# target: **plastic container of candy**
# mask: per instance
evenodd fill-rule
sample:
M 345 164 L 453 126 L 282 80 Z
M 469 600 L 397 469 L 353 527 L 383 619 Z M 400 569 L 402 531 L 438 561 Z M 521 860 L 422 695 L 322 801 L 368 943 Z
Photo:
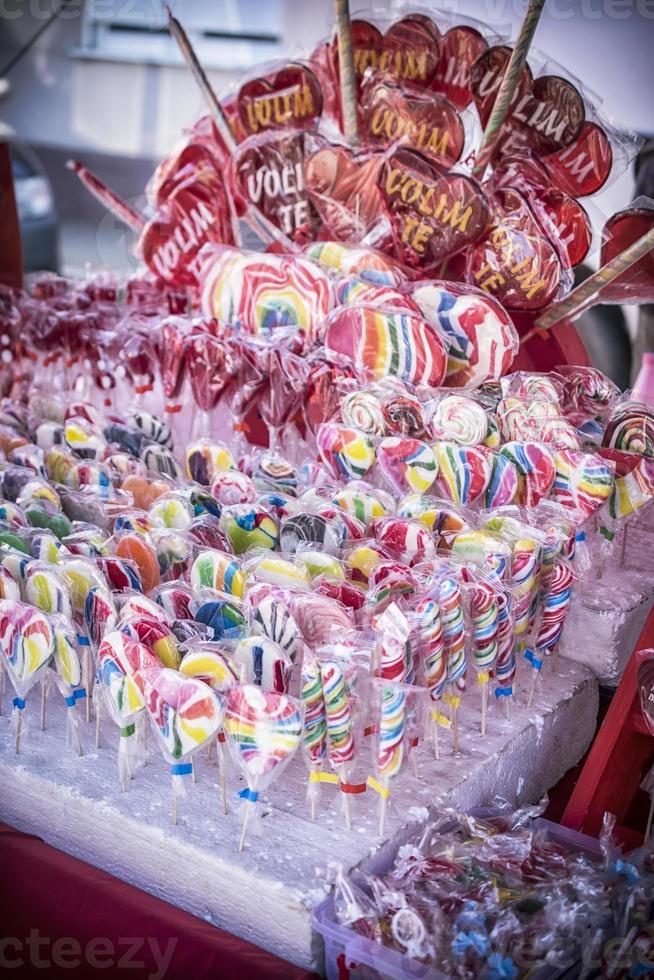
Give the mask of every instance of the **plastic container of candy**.
M 338 923 L 335 918 L 333 899 L 331 895 L 314 909 L 312 917 L 314 929 L 323 937 L 325 949 L 325 973 L 328 980 L 425 980 L 447 980 L 447 976 L 439 971 L 382 944 L 369 939 Z M 601 859 L 602 855 L 598 840 L 542 818 L 536 818 L 530 826 L 534 829 L 546 830 L 549 837 L 574 853 L 581 853 L 590 858 Z M 560 980 L 569 975 L 576 975 L 574 964 L 568 963 L 563 969 L 547 965 L 530 975 L 530 980 Z M 366 869 L 381 873 L 389 868 L 394 856 L 393 851 L 385 850 L 380 863 Z M 472 815 L 482 815 L 484 810 L 473 810 Z

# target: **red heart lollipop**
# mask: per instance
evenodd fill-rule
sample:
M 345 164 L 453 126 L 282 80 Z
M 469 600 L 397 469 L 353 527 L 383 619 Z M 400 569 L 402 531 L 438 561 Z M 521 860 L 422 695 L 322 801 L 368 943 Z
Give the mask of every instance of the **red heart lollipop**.
M 386 160 L 380 178 L 380 185 L 392 223 L 396 255 L 410 267 L 431 268 L 447 257 L 475 243 L 489 227 L 490 209 L 485 195 L 476 181 L 461 174 L 442 174 L 423 156 L 410 150 L 398 150 Z
M 305 187 L 304 171 L 305 149 L 303 132 L 285 131 L 251 137 L 239 146 L 233 158 L 234 177 L 239 193 L 253 205 L 284 235 L 293 240 L 298 236 L 303 238 L 315 236 L 317 221 Z
M 186 337 L 190 330 L 190 320 L 174 316 L 168 318 L 161 323 L 157 329 L 155 346 L 164 393 L 167 398 L 174 398 L 179 395 L 184 378 L 186 365 L 185 354 L 185 347 Z
M 374 76 L 362 85 L 361 100 L 364 132 L 371 143 L 384 146 L 400 140 L 409 147 L 420 151 L 445 169 L 459 160 L 464 144 L 464 130 L 462 121 L 454 106 L 448 100 L 435 98 L 430 94 L 404 87 L 397 83 L 381 81 Z
M 213 411 L 233 377 L 229 370 L 225 342 L 207 333 L 194 332 L 188 340 L 186 354 L 191 388 L 195 402 L 202 411 Z
M 342 147 L 327 146 L 320 149 L 308 158 L 305 165 L 305 177 L 308 194 L 328 233 L 340 242 L 359 243 L 378 221 L 384 209 L 383 200 L 376 181 L 382 165 L 382 158 L 378 155 L 366 158 L 356 157 L 348 150 Z
M 273 129 L 291 128 L 296 129 L 309 129 L 314 127 L 320 117 L 322 109 L 322 92 L 317 78 L 310 69 L 300 63 L 290 63 L 282 69 L 268 76 L 255 78 L 242 85 L 236 98 L 237 109 L 241 123 L 248 136 Z
M 352 42 L 357 79 L 361 79 L 368 68 L 377 69 L 400 79 L 425 88 L 432 79 L 439 63 L 441 38 L 439 29 L 429 17 L 419 14 L 411 14 L 394 23 L 384 35 L 374 26 L 363 20 L 352 20 Z M 339 78 L 337 38 L 334 38 L 331 50 L 334 67 L 334 77 Z
M 560 151 L 544 157 L 542 161 L 550 175 L 563 190 L 575 197 L 590 195 L 601 189 L 610 174 L 613 162 L 613 152 L 609 138 L 601 127 L 591 122 L 585 122 L 579 134 L 572 144 Z
M 472 66 L 488 46 L 484 37 L 475 29 L 466 25 L 452 27 L 444 36 L 441 43 L 441 57 L 434 77 L 430 89 L 445 96 L 459 109 L 465 108 L 472 100 L 472 93 L 470 87 L 470 77 Z
M 511 48 L 503 45 L 499 46 L 495 45 L 486 49 L 473 65 L 470 74 L 470 87 L 482 125 L 485 127 L 488 122 L 502 78 L 511 55 Z M 526 62 L 520 73 L 513 99 L 513 104 L 527 93 L 531 92 L 533 76 Z M 506 130 L 507 121 L 503 126 Z
M 466 279 L 495 297 L 508 309 L 533 310 L 542 308 L 556 296 L 561 280 L 561 265 L 556 251 L 537 223 L 524 197 L 515 190 L 500 190 L 494 197 L 494 220 L 492 228 L 483 240 L 472 248 L 468 256 L 466 271 Z
M 196 260 L 200 249 L 208 242 L 231 244 L 233 240 L 229 207 L 225 191 L 225 182 L 212 165 L 204 165 L 183 182 L 177 185 L 159 214 L 146 225 L 140 240 L 139 247 L 145 263 L 157 277 L 165 281 L 180 284 L 195 284 L 197 280 Z

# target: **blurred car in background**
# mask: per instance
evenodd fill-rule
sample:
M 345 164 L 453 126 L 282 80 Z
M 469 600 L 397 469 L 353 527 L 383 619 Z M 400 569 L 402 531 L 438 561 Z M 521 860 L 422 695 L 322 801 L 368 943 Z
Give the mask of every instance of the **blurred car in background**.
M 21 232 L 23 260 L 24 269 L 28 272 L 42 270 L 59 271 L 59 243 L 58 222 L 51 185 L 37 157 L 29 147 L 12 137 L 10 143 L 16 202 Z

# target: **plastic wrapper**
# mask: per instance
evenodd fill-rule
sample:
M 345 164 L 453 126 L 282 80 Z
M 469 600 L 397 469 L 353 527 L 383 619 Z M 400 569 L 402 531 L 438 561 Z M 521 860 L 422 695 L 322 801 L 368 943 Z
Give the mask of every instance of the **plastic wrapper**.
M 437 462 L 433 451 L 427 443 L 410 437 L 391 436 L 381 440 L 376 450 L 377 461 L 381 470 L 392 488 L 401 495 L 413 492 L 422 494 L 429 490 L 437 476 Z
M 231 690 L 227 697 L 225 708 L 225 731 L 230 752 L 246 779 L 247 786 L 239 795 L 246 801 L 246 807 L 239 850 L 243 850 L 249 820 L 260 793 L 266 789 L 281 772 L 301 745 L 303 725 L 303 706 L 300 702 L 284 694 L 270 692 L 251 685 L 239 685 Z
M 410 755 L 412 739 L 417 728 L 416 717 L 419 702 L 424 692 L 409 685 L 385 679 L 374 679 L 371 686 L 371 717 L 374 733 L 372 741 L 373 765 L 377 777 L 368 777 L 368 786 L 380 795 L 379 826 L 379 836 L 383 835 L 386 811 L 393 781 L 400 775 Z

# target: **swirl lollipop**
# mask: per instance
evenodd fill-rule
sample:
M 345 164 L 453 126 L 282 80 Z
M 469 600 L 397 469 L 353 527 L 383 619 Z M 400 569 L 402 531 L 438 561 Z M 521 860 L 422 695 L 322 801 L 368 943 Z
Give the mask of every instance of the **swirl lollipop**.
M 500 454 L 509 459 L 516 467 L 519 477 L 518 490 L 515 496 L 516 503 L 526 507 L 535 507 L 541 499 L 549 493 L 555 480 L 556 471 L 552 454 L 546 446 L 535 442 L 509 442 L 501 447 Z
M 440 583 L 438 597 L 446 651 L 446 678 L 450 688 L 450 699 L 453 740 L 453 750 L 455 754 L 459 752 L 458 718 L 458 708 L 461 692 L 465 690 L 467 677 L 467 664 L 465 634 L 464 601 L 457 581 L 450 577 L 444 577 Z
M 644 403 L 633 400 L 626 400 L 615 407 L 608 421 L 602 442 L 603 446 L 647 457 L 654 457 L 654 409 Z
M 372 437 L 383 437 L 386 433 L 386 425 L 378 395 L 370 389 L 365 389 L 358 391 L 352 391 L 343 398 L 341 404 L 341 416 L 346 426 L 356 429 Z
M 145 705 L 139 685 L 135 681 L 136 672 L 142 669 L 160 668 L 160 662 L 146 647 L 118 631 L 111 631 L 103 640 L 98 650 L 98 680 L 111 718 L 119 726 L 120 736 L 118 758 L 119 778 L 122 792 L 126 790 L 128 778 L 132 776 L 138 757 L 136 734 L 136 722 L 139 715 L 144 711 Z
M 349 785 L 347 781 L 354 761 L 355 754 L 354 721 L 354 707 L 351 689 L 342 666 L 336 661 L 324 661 L 320 666 L 327 727 L 328 760 L 338 776 L 341 787 Z M 346 792 L 343 797 L 343 804 L 346 827 L 351 830 L 351 820 L 348 797 Z
M 449 395 L 440 400 L 437 405 L 431 420 L 432 433 L 435 439 L 467 446 L 481 445 L 486 439 L 488 432 L 488 419 L 486 413 L 481 405 L 473 399 L 460 395 Z
M 336 478 L 355 479 L 364 477 L 373 465 L 375 458 L 375 452 L 369 436 L 363 432 L 333 423 L 324 423 L 318 427 L 316 439 L 321 458 L 331 474 Z
M 184 790 L 182 777 L 190 775 L 193 770 L 191 757 L 217 735 L 223 723 L 223 705 L 217 694 L 203 681 L 171 669 L 142 669 L 137 673 L 136 681 L 141 691 L 151 725 L 154 730 L 164 757 L 170 763 L 173 789 L 173 804 L 172 823 L 177 824 L 178 801 Z
M 490 475 L 490 466 L 487 452 L 481 448 L 470 446 L 460 446 L 454 443 L 439 442 L 432 446 L 438 469 L 435 485 L 438 492 L 447 499 L 458 505 L 472 504 L 481 497 L 489 483 Z
M 280 693 L 288 692 L 291 671 L 293 662 L 288 654 L 269 638 L 262 636 L 253 636 L 244 638 L 238 642 L 231 655 L 240 672 L 240 682 L 252 684 L 265 690 Z
M 556 474 L 551 493 L 553 499 L 571 513 L 576 523 L 582 524 L 612 495 L 614 480 L 614 466 L 597 454 L 583 453 L 566 450 L 562 450 L 554 454 Z
M 401 494 L 414 492 L 423 493 L 430 489 L 436 478 L 438 466 L 433 450 L 426 444 L 417 439 L 406 437 L 387 437 L 381 441 L 377 449 L 377 460 L 382 471 L 394 489 Z
M 307 795 L 311 804 L 311 819 L 315 821 L 319 785 L 322 766 L 327 758 L 327 727 L 325 706 L 323 697 L 322 678 L 319 664 L 312 652 L 306 649 L 302 663 L 300 697 L 304 708 L 303 748 L 310 769 Z
M 261 792 L 278 776 L 301 744 L 303 725 L 303 709 L 301 703 L 285 694 L 266 691 L 251 685 L 236 686 L 229 694 L 226 701 L 224 725 L 229 747 L 249 786 L 239 794 L 247 804 L 238 851 L 243 851 L 249 818 Z
M 25 699 L 28 692 L 41 677 L 48 665 L 54 653 L 54 637 L 49 621 L 43 613 L 18 601 L 6 599 L 0 601 L 0 649 L 3 661 L 16 694 L 13 705 L 17 712 L 16 721 L 15 752 L 20 755 L 20 743 L 22 723 L 22 712 L 25 707 Z
M 446 651 L 444 634 L 438 602 L 430 596 L 423 596 L 416 601 L 413 607 L 417 620 L 412 630 L 411 639 L 416 648 L 422 682 L 427 689 L 431 704 L 437 704 L 442 698 L 446 683 Z M 432 708 L 433 733 L 435 758 L 440 759 L 438 726 L 442 724 L 449 728 L 449 719 L 445 718 L 437 708 Z
M 407 723 L 408 703 L 410 689 L 401 684 L 375 681 L 373 685 L 373 716 L 375 720 L 376 735 L 374 755 L 377 777 L 376 781 L 368 779 L 368 785 L 380 792 L 379 837 L 383 836 L 387 802 L 390 792 L 390 783 L 401 771 L 408 755 Z
M 218 590 L 227 594 L 242 598 L 245 586 L 245 576 L 237 559 L 233 556 L 217 550 L 208 550 L 200 553 L 195 560 L 190 570 L 190 585 L 196 590 L 206 587 Z

